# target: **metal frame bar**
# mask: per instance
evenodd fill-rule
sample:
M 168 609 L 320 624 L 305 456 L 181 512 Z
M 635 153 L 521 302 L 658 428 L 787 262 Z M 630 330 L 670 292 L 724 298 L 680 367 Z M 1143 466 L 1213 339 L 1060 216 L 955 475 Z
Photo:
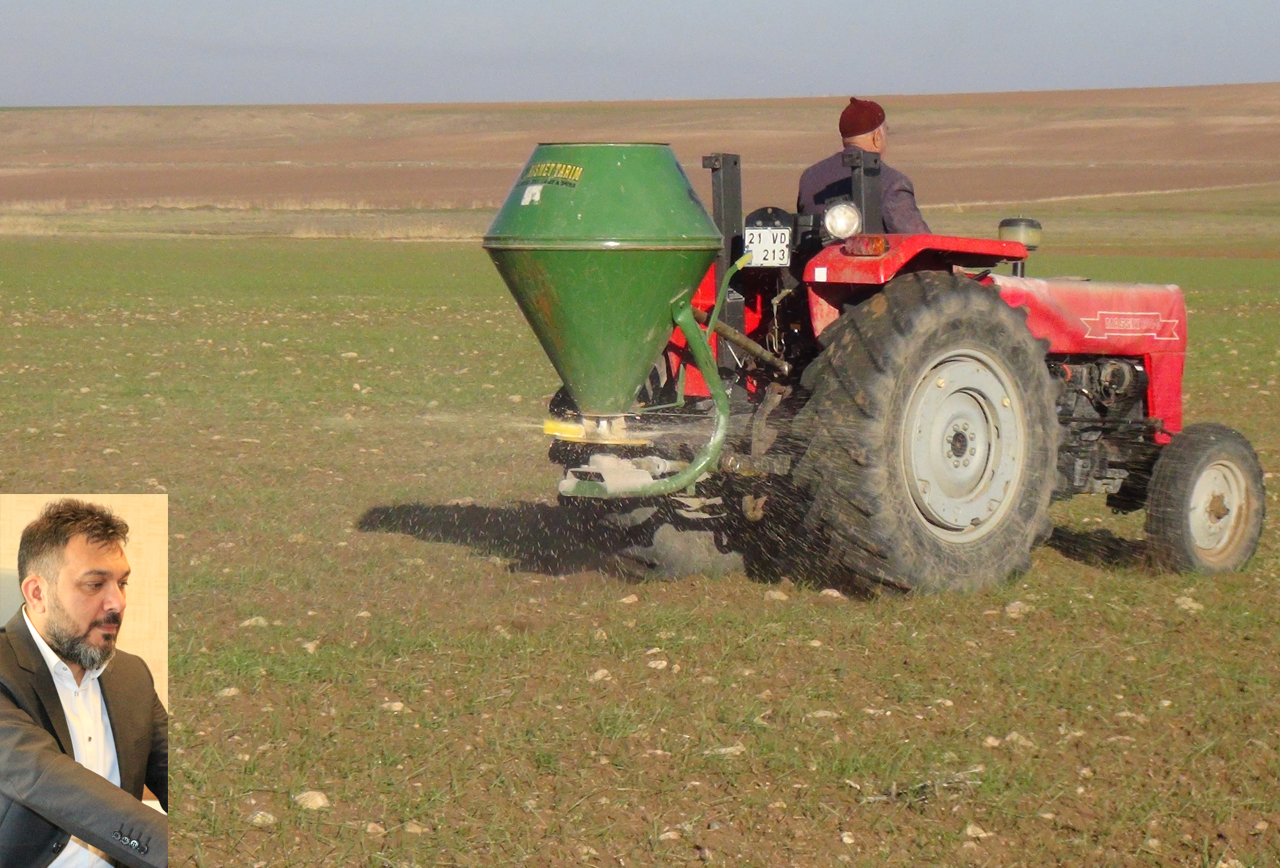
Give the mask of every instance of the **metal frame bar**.
M 858 208 L 863 220 L 862 234 L 882 234 L 885 230 L 881 208 L 881 160 L 879 154 L 857 149 L 843 155 L 842 163 L 851 170 L 852 195 L 854 203 Z
M 733 261 L 742 255 L 744 240 L 744 227 L 742 207 L 742 188 L 740 155 L 718 152 L 702 157 L 702 167 L 711 170 L 713 219 L 723 238 L 723 247 L 716 260 L 716 280 L 718 285 L 722 282 Z

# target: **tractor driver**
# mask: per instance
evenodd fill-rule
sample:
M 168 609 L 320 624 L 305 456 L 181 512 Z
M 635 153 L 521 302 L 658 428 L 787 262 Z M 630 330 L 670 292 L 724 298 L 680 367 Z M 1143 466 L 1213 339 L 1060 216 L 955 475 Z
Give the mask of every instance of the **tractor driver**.
M 844 149 L 805 170 L 800 179 L 797 209 L 798 214 L 820 213 L 828 200 L 852 194 L 850 171 L 842 162 L 843 154 L 859 150 L 883 155 L 887 142 L 886 116 L 882 107 L 874 101 L 851 98 L 838 120 Z M 881 212 L 886 234 L 932 234 L 916 203 L 913 185 L 907 175 L 881 162 Z

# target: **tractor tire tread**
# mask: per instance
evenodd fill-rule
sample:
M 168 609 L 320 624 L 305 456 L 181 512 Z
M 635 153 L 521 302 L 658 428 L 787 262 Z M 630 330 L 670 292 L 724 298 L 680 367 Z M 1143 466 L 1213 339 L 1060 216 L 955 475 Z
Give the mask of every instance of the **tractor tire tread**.
M 1228 426 L 1218 423 L 1198 423 L 1186 427 L 1162 448 L 1153 468 L 1148 488 L 1145 531 L 1151 556 L 1157 565 L 1176 572 L 1214 573 L 1241 570 L 1255 553 L 1265 517 L 1265 494 L 1262 470 L 1253 447 L 1243 435 Z M 1187 511 L 1199 470 L 1215 450 L 1234 461 L 1245 477 L 1247 506 L 1250 510 L 1247 526 L 1241 529 L 1241 535 L 1228 556 L 1214 563 L 1197 554 L 1187 517 Z
M 1055 462 L 1061 434 L 1051 400 L 1051 382 L 1044 361 L 1044 346 L 1025 329 L 1026 313 L 1005 306 L 992 291 L 962 277 L 942 272 L 916 272 L 897 277 L 879 294 L 845 311 L 826 350 L 803 375 L 811 397 L 796 417 L 796 429 L 808 445 L 793 472 L 794 484 L 809 497 L 804 523 L 809 532 L 827 540 L 831 556 L 859 576 L 886 586 L 928 589 L 983 587 L 1030 566 L 1029 549 L 1047 538 L 1051 528 L 1046 511 L 1056 476 Z M 988 564 L 964 562 L 943 546 L 915 546 L 901 538 L 904 526 L 892 508 L 891 475 L 883 456 L 897 438 L 891 423 L 897 378 L 911 362 L 914 344 L 921 333 L 953 333 L 960 322 L 983 344 L 1000 348 L 1004 363 L 1026 382 L 1032 422 L 1027 434 L 1036 457 L 1028 484 L 1035 490 L 1003 519 L 1009 527 L 999 535 L 1009 552 L 998 554 L 983 547 Z M 972 316 L 975 304 L 983 308 L 983 316 Z

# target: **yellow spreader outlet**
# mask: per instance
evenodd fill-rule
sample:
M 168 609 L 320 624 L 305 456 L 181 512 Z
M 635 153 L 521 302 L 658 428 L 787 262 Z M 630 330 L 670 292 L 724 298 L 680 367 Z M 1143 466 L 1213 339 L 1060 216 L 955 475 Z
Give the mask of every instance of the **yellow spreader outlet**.
M 546 419 L 544 423 L 544 433 L 564 441 L 613 445 L 642 446 L 651 444 L 651 440 L 616 433 L 610 428 L 593 426 L 589 429 L 584 423 L 558 419 Z
M 558 419 L 546 419 L 544 423 L 544 434 L 565 440 L 580 441 L 585 440 L 585 426 L 581 423 L 572 422 Z

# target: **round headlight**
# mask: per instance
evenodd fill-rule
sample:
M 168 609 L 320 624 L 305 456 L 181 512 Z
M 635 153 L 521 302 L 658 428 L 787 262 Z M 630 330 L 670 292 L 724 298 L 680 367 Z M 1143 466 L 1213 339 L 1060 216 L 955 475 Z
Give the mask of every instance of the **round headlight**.
M 850 202 L 841 202 L 827 208 L 824 214 L 823 222 L 826 232 L 833 238 L 842 240 L 859 232 L 862 224 L 862 219 L 858 209 Z

